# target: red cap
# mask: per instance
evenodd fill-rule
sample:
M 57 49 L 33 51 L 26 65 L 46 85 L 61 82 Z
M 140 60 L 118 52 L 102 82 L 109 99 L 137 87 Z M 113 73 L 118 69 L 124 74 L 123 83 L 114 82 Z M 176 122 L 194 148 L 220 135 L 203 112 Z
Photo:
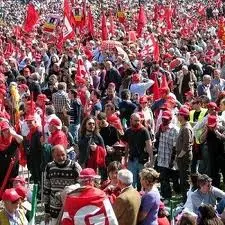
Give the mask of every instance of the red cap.
M 24 177 L 20 176 L 18 176 L 14 178 L 13 177 L 12 181 L 17 181 L 23 184 L 23 185 L 27 183 Z
M 10 188 L 12 189 L 6 189 L 3 194 L 2 196 L 2 200 L 5 201 L 9 201 L 14 202 L 22 198 L 21 197 L 16 191 L 15 188 Z
M 27 85 L 25 84 L 22 84 L 18 85 L 18 88 L 22 89 L 26 91 L 29 89 Z
M 188 108 L 186 107 L 181 107 L 179 110 L 178 114 L 182 116 L 189 116 L 190 113 Z
M 45 102 L 48 102 L 49 100 L 45 94 L 40 94 L 37 96 L 37 100 Z
M 208 118 L 208 126 L 212 128 L 214 128 L 217 124 L 217 117 L 214 115 L 209 115 Z
M 194 93 L 191 91 L 189 91 L 185 93 L 185 96 L 194 97 Z
M 85 179 L 90 178 L 88 179 L 95 178 L 100 178 L 100 176 L 96 174 L 96 172 L 91 168 L 87 168 L 83 169 L 80 173 L 79 178 L 81 179 Z
M 207 108 L 210 109 L 215 109 L 217 112 L 219 109 L 216 103 L 215 102 L 211 102 L 207 104 Z
M 61 121 L 58 119 L 53 118 L 49 123 L 49 125 L 54 126 L 58 129 L 61 129 Z
M 136 83 L 140 82 L 141 78 L 139 74 L 133 74 L 132 78 L 132 82 L 135 83 Z
M 163 111 L 162 116 L 163 119 L 171 120 L 172 118 L 172 112 L 168 110 L 164 110 L 166 111 Z
M 28 193 L 28 190 L 25 186 L 19 185 L 15 188 L 16 192 L 20 195 L 18 196 L 21 196 L 22 199 L 25 199 L 26 198 Z
M 139 103 L 142 104 L 147 103 L 148 102 L 148 98 L 145 96 L 141 96 L 139 100 Z
M 2 131 L 10 128 L 10 127 L 9 123 L 5 121 L 1 121 L 0 124 L 0 128 Z

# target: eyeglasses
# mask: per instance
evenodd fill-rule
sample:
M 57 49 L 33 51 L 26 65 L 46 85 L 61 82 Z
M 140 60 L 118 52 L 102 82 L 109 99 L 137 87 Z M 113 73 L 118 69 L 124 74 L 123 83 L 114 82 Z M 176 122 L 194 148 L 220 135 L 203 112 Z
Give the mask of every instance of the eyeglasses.
M 95 125 L 94 121 L 93 123 L 91 122 L 90 122 L 89 121 L 88 125 Z

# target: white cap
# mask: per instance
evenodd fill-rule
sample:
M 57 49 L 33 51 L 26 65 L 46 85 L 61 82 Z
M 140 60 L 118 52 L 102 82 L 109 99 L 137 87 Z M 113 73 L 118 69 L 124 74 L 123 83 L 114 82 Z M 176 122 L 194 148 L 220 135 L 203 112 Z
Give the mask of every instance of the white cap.
M 133 183 L 133 175 L 131 171 L 130 173 L 130 171 L 126 169 L 123 169 L 119 171 L 118 174 L 118 180 L 119 180 L 123 183 L 127 185 L 129 185 Z

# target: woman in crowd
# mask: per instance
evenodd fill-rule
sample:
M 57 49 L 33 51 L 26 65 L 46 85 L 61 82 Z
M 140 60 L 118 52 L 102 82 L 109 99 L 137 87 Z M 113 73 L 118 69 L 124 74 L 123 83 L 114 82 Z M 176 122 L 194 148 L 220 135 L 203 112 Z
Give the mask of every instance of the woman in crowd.
M 122 169 L 122 166 L 120 162 L 114 161 L 112 162 L 111 162 L 107 168 L 108 176 L 108 180 L 107 180 L 102 184 L 101 189 L 108 195 L 111 202 L 112 204 L 115 201 L 116 197 L 120 194 L 121 190 L 120 189 L 117 185 L 118 184 L 117 175 L 119 170 Z
M 223 223 L 219 217 L 217 215 L 215 210 L 212 205 L 202 205 L 201 207 L 200 205 L 198 212 L 199 210 L 198 217 L 198 225 L 223 225 Z
M 197 225 L 196 217 L 195 217 L 188 213 L 184 213 L 181 217 L 179 221 L 178 220 L 178 225 Z
M 140 179 L 142 187 L 144 193 L 141 200 L 141 204 L 138 219 L 140 225 L 156 225 L 158 224 L 157 217 L 158 219 L 158 214 L 160 203 L 160 194 L 156 186 L 156 184 L 158 181 L 159 177 L 159 173 L 157 173 L 154 169 L 150 168 L 144 168 L 140 173 Z

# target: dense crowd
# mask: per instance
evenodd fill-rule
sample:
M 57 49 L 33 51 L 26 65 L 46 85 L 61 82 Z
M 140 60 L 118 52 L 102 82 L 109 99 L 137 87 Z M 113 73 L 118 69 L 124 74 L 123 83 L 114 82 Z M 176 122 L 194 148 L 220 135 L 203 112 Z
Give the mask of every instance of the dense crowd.
M 219 0 L 210 2 L 198 1 L 164 1 L 160 2 L 146 1 L 80 1 L 66 0 L 62 2 L 55 0 L 23 1 L 1 0 L 0 5 L 0 186 L 0 196 L 5 206 L 0 212 L 0 225 L 13 224 L 20 225 L 35 224 L 32 214 L 35 205 L 32 201 L 32 195 L 45 205 L 45 224 L 80 225 L 90 224 L 129 225 L 166 225 L 170 224 L 191 225 L 219 225 L 225 223 L 225 194 L 224 190 L 225 168 L 225 21 L 225 2 Z M 19 166 L 28 168 L 30 175 L 27 180 L 23 176 L 19 176 Z M 34 193 L 29 187 L 30 182 L 38 185 L 38 192 Z M 69 6 L 73 11 L 75 19 L 71 20 Z M 72 36 L 65 35 L 65 26 Z M 72 20 L 72 30 L 68 29 Z M 58 21 L 56 25 L 50 22 Z

